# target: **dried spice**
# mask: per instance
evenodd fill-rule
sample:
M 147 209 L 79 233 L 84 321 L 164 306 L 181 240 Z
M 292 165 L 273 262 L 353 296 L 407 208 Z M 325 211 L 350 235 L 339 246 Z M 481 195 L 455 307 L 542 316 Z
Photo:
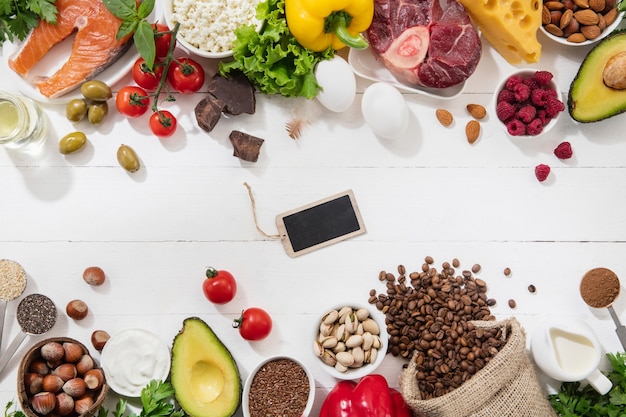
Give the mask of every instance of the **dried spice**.
M 285 358 L 268 361 L 257 372 L 252 381 L 249 396 L 249 411 L 251 417 L 279 416 L 284 417 L 300 417 L 305 409 L 308 400 L 310 388 L 308 378 L 303 368 L 295 361 Z
M 22 294 L 26 286 L 26 282 L 27 280 L 25 271 L 21 265 L 15 261 L 3 259 L 4 260 L 0 260 L 0 300 L 7 301 L 14 300 Z
M 39 294 L 32 294 L 25 297 L 18 306 L 17 311 L 17 320 L 22 330 L 26 333 L 39 335 L 45 333 L 53 327 L 56 322 L 57 316 L 57 312 L 56 307 L 52 301 L 46 296 Z
M 605 268 L 596 268 L 587 272 L 582 279 L 580 286 L 580 292 L 583 299 L 589 306 L 596 308 L 602 308 L 607 307 L 616 299 L 619 294 L 620 288 L 620 283 L 619 279 L 615 273 L 609 269 Z

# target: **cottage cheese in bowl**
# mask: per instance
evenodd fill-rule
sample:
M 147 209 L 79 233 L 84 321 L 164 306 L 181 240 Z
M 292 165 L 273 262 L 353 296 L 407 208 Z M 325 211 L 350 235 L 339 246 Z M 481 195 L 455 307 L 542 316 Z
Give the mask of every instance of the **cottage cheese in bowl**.
M 165 18 L 169 27 L 173 28 L 175 24 L 179 22 L 179 28 L 177 36 L 177 41 L 190 52 L 203 57 L 212 58 L 224 58 L 232 55 L 233 44 L 236 38 L 235 29 L 245 25 L 253 25 L 259 29 L 263 23 L 256 18 L 256 9 L 261 0 L 165 0 Z

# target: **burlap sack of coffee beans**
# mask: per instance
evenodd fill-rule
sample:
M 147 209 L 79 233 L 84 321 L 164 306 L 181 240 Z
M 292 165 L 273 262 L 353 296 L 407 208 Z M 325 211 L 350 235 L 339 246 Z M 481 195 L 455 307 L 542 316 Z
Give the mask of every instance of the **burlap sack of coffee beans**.
M 400 383 L 404 399 L 415 412 L 424 414 L 430 417 L 557 417 L 555 412 L 548 401 L 538 382 L 534 368 L 526 352 L 526 335 L 519 323 L 514 317 L 503 321 L 473 321 L 475 327 L 492 328 L 501 328 L 503 337 L 509 338 L 498 353 L 479 371 L 457 388 L 446 394 L 439 397 L 423 400 L 419 390 L 416 377 L 417 365 L 415 360 L 411 360 L 402 374 Z

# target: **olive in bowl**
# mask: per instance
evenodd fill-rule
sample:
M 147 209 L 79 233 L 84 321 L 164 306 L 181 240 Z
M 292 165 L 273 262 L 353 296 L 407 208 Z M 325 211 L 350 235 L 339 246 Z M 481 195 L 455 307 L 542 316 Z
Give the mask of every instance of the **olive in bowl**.
M 28 417 L 61 416 L 91 416 L 96 413 L 108 394 L 108 387 L 103 370 L 98 365 L 84 345 L 76 340 L 70 338 L 61 337 L 42 340 L 31 347 L 22 359 L 18 371 L 17 389 L 19 402 L 23 411 Z
M 525 138 L 536 137 L 544 134 L 554 127 L 558 118 L 565 109 L 560 90 L 551 72 L 547 71 L 531 69 L 524 69 L 513 72 L 502 79 L 496 88 L 493 99 L 493 108 L 498 119 L 502 124 L 506 132 L 510 137 Z
M 313 352 L 323 370 L 337 379 L 350 380 L 356 380 L 373 372 L 382 362 L 387 351 L 388 339 L 384 315 L 376 311 L 371 311 L 366 307 L 353 304 L 347 304 L 328 309 L 315 323 L 313 338 Z

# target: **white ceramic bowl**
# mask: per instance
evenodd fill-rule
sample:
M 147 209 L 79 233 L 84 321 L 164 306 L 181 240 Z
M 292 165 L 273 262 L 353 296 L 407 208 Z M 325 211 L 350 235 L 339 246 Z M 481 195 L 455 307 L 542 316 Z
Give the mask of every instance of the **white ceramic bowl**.
M 242 397 L 242 408 L 244 417 L 250 417 L 249 402 L 249 396 L 252 383 L 257 373 L 267 364 L 273 361 L 285 359 L 294 362 L 300 366 L 304 371 L 308 380 L 309 386 L 309 393 L 305 408 L 301 415 L 303 417 L 307 417 L 310 413 L 314 404 L 315 394 L 315 381 L 310 370 L 300 361 L 292 357 L 281 355 L 277 355 L 264 359 L 251 371 L 246 380 L 244 385 Z
M 216 59 L 229 57 L 233 55 L 233 51 L 231 50 L 215 52 L 203 50 L 187 41 L 179 32 L 176 39 L 178 44 L 179 44 L 190 53 L 205 58 L 212 58 Z M 173 28 L 176 22 L 173 16 L 173 0 L 158 0 L 164 2 L 164 18 L 169 28 Z M 250 24 L 256 23 L 258 32 L 262 29 L 263 22 L 256 20 Z M 246 1 L 244 4 L 254 5 L 256 11 L 256 2 Z
M 357 380 L 375 371 L 384 359 L 388 348 L 388 335 L 385 322 L 385 315 L 376 309 L 376 307 L 369 305 L 367 306 L 356 303 L 348 303 L 332 307 L 324 311 L 322 315 L 314 322 L 312 338 L 313 344 L 316 343 L 320 333 L 320 326 L 322 322 L 322 317 L 332 310 L 339 310 L 346 306 L 352 307 L 355 311 L 361 308 L 369 310 L 369 317 L 375 320 L 379 328 L 379 336 L 382 344 L 378 351 L 377 357 L 374 362 L 364 364 L 360 367 L 350 368 L 347 371 L 343 372 L 325 363 L 314 351 L 316 345 L 313 345 L 312 350 L 316 360 L 321 368 L 330 375 L 337 379 L 346 380 Z
M 492 108 L 493 114 L 504 131 L 509 137 L 523 139 L 540 137 L 544 135 L 552 129 L 556 124 L 559 118 L 567 111 L 566 107 L 567 105 L 558 86 L 553 77 L 548 86 L 555 91 L 557 96 L 564 105 L 564 110 L 559 113 L 548 122 L 540 133 L 536 135 L 510 135 L 504 122 L 497 117 L 497 102 L 499 93 L 504 89 L 508 80 L 517 74 L 523 78 L 531 78 L 538 69 L 521 69 L 523 70 L 518 70 L 506 75 L 498 84 L 494 92 L 492 102 Z
M 112 390 L 121 395 L 129 397 L 139 397 L 143 388 L 153 379 L 160 380 L 166 380 L 169 374 L 171 362 L 169 349 L 157 336 L 147 330 L 139 329 L 127 329 L 112 336 L 106 343 L 101 354 L 101 363 L 108 384 Z
M 541 32 L 549 39 L 557 43 L 567 46 L 571 46 L 575 47 L 580 46 L 584 46 L 594 44 L 606 37 L 618 27 L 622 21 L 626 12 L 620 12 L 614 22 L 610 25 L 606 27 L 604 31 L 597 38 L 578 43 L 573 42 L 569 42 L 565 37 L 556 36 L 548 32 L 542 24 L 540 27 Z

